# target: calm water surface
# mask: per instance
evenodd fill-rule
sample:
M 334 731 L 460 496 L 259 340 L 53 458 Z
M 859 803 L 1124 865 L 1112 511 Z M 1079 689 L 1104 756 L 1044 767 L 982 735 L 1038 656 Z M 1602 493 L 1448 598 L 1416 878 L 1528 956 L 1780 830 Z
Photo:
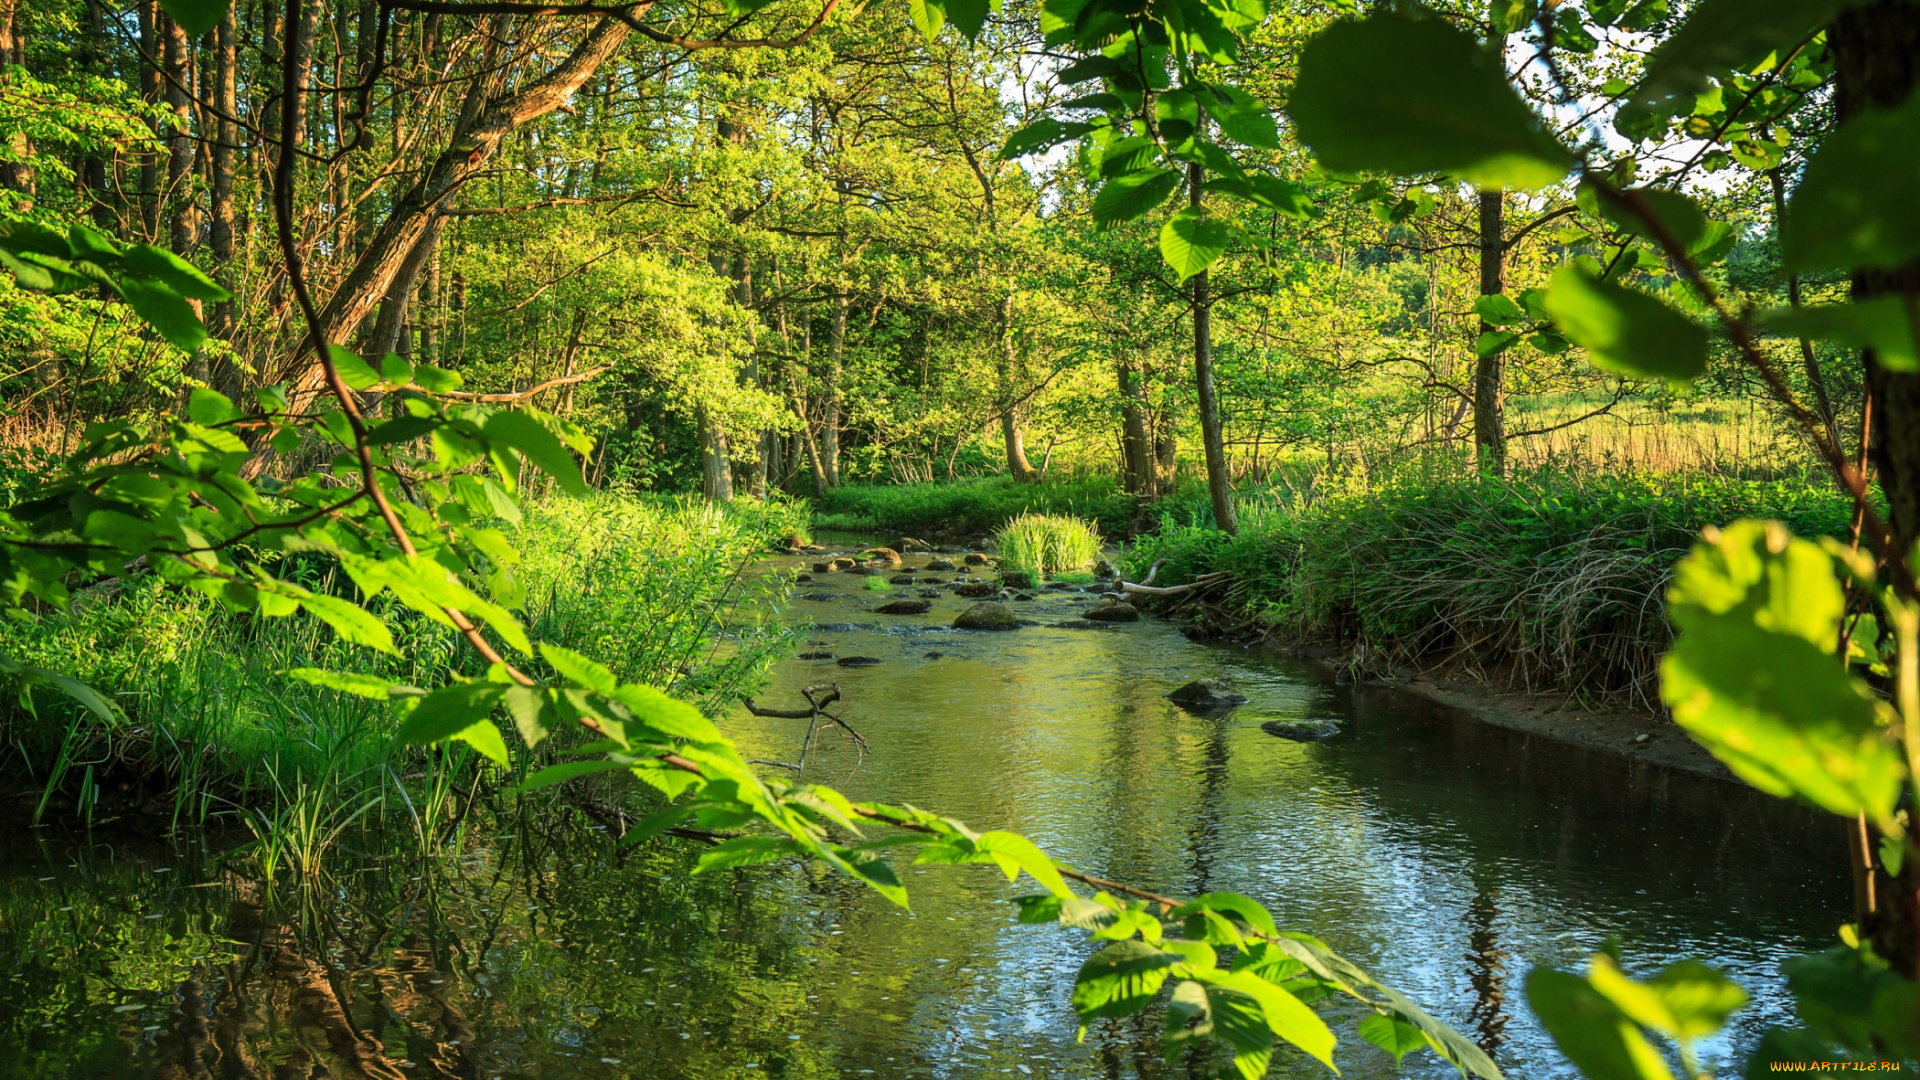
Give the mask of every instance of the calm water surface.
M 1524 973 L 1537 964 L 1575 966 L 1613 937 L 1635 971 L 1694 955 L 1728 967 L 1754 1000 L 1706 1057 L 1721 1073 L 1788 1011 L 1777 962 L 1829 943 L 1850 909 L 1840 834 L 1828 821 L 1736 786 L 1483 726 L 1390 692 L 1332 687 L 1271 656 L 1192 644 L 1160 621 L 1103 630 L 1063 629 L 1089 598 L 1051 593 L 1017 607 L 1034 625 L 1006 634 L 960 633 L 946 627 L 967 601 L 944 595 L 927 616 L 880 616 L 862 578 L 834 573 L 802 586 L 796 610 L 818 623 L 801 652 L 833 652 L 834 659 L 784 661 L 762 703 L 792 707 L 803 684 L 836 681 L 870 753 L 831 733 L 817 743 L 805 775 L 859 797 L 914 803 L 986 828 L 1017 829 L 1085 871 L 1167 892 L 1240 891 L 1266 902 L 1283 927 L 1311 931 L 1488 1047 L 1512 1078 L 1572 1075 L 1522 1006 Z M 0 1076 L 274 1077 L 1185 1077 L 1157 1060 L 1157 1017 L 1097 1024 L 1079 1044 L 1066 993 L 1090 946 L 1076 932 L 1015 924 L 1005 898 L 1025 891 L 980 868 L 905 870 L 911 914 L 824 873 L 783 865 L 687 880 L 685 852 L 644 852 L 623 860 L 595 829 L 475 808 L 458 856 L 433 863 L 351 846 L 323 888 L 269 890 L 208 846 L 16 829 L 0 840 Z M 738 714 L 726 722 L 750 757 L 793 761 L 806 724 Z M 1253 700 L 1225 716 L 1191 716 L 1163 699 L 1167 690 L 1201 675 L 1226 679 Z M 1351 1022 L 1336 1023 L 1344 1076 L 1394 1076 L 1391 1059 L 1351 1037 Z M 1308 746 L 1266 736 L 1258 725 L 1274 719 L 1340 719 L 1342 735 Z M 1281 1053 L 1273 1076 L 1327 1075 L 1317 1064 Z M 1426 1053 L 1407 1059 L 1406 1075 L 1452 1075 Z M 836 659 L 857 654 L 882 663 L 842 668 Z

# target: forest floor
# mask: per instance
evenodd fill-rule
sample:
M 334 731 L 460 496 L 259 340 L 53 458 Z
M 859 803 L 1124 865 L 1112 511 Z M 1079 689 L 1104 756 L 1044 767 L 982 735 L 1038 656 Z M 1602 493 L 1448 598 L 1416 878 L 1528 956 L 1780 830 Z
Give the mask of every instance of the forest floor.
M 1665 716 L 1657 712 L 1620 706 L 1592 706 L 1564 693 L 1500 688 L 1453 667 L 1430 669 L 1406 666 L 1360 679 L 1361 686 L 1412 693 L 1481 722 L 1720 779 L 1738 781 L 1728 769 Z M 1269 645 L 1274 653 L 1305 661 L 1330 678 L 1343 678 L 1335 649 Z

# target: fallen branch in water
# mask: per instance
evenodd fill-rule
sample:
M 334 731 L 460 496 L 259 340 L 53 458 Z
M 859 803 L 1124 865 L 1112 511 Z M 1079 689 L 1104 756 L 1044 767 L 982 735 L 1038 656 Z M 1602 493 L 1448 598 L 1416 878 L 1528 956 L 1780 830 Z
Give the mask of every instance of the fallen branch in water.
M 808 701 L 810 708 L 806 710 L 781 710 L 760 707 L 751 697 L 743 697 L 742 702 L 752 715 L 771 718 L 808 719 L 810 723 L 802 744 L 798 761 L 790 763 L 766 759 L 751 759 L 748 764 L 760 764 L 789 769 L 797 773 L 803 770 L 810 748 L 821 719 L 832 721 L 857 743 L 863 758 L 869 747 L 866 739 L 839 716 L 826 711 L 826 706 L 841 699 L 841 691 L 837 684 L 810 684 L 801 690 L 802 696 Z M 816 693 L 826 692 L 824 697 L 816 698 Z
M 1230 576 L 1224 570 L 1203 575 L 1186 584 L 1166 587 L 1156 587 L 1144 584 L 1122 582 L 1121 586 L 1125 593 L 1155 596 L 1165 596 L 1176 595 L 1213 585 L 1225 580 Z

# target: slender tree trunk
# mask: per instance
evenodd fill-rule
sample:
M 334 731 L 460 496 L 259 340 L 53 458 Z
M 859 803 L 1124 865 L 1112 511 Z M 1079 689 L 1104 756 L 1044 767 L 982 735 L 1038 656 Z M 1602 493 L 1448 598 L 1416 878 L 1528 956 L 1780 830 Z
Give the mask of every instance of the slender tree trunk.
M 1015 482 L 1023 484 L 1037 482 L 1038 475 L 1026 459 L 1023 436 L 1019 423 L 1014 381 L 1015 355 L 1012 327 L 1014 295 L 1010 288 L 1000 304 L 998 312 L 1000 424 L 1009 473 Z
M 824 396 L 820 452 L 826 485 L 831 488 L 840 486 L 840 460 L 841 384 L 849 298 L 843 286 L 836 293 L 830 333 L 828 366 L 823 388 Z
M 729 502 L 733 496 L 733 482 L 729 449 L 725 431 L 711 416 L 703 404 L 696 409 L 696 420 L 701 448 L 703 479 L 703 492 L 712 502 Z
M 1154 430 L 1154 454 L 1156 469 L 1153 494 L 1163 495 L 1173 491 L 1177 481 L 1178 455 L 1179 444 L 1175 414 L 1176 404 L 1173 387 L 1169 386 L 1166 390 Z
M 164 51 L 157 22 L 161 16 L 156 0 L 136 0 L 141 56 L 139 62 L 142 101 L 151 104 L 160 101 L 160 82 L 156 65 Z M 159 236 L 160 205 L 157 145 L 161 134 L 155 129 L 156 144 L 140 152 L 139 187 L 141 222 L 141 239 L 150 242 Z
M 1827 39 L 1836 74 L 1835 115 L 1841 125 L 1868 109 L 1890 109 L 1908 100 L 1920 79 L 1920 4 L 1909 0 L 1880 0 L 1842 12 L 1828 30 Z M 1872 348 L 1864 351 L 1872 419 L 1872 450 L 1897 549 L 1911 552 L 1920 536 L 1920 374 L 1887 369 Z M 1908 978 L 1920 977 L 1920 863 L 1911 846 L 1899 876 L 1888 876 L 1883 865 L 1875 867 L 1875 910 L 1863 914 L 1861 929 L 1877 953 Z M 1920 262 L 1895 269 L 1858 271 L 1851 280 L 1855 300 L 1898 292 L 1920 291 Z
M 25 65 L 24 31 L 20 11 L 20 0 L 0 0 L 0 82 L 10 81 L 13 68 Z M 10 157 L 15 159 L 0 163 L 0 186 L 24 196 L 22 209 L 30 207 L 34 193 L 34 173 L 26 157 L 32 153 L 32 144 L 22 128 L 11 135 Z
M 1146 422 L 1145 389 L 1134 360 L 1129 356 L 1122 359 L 1118 367 L 1118 375 L 1123 431 L 1122 437 L 1125 491 L 1137 495 L 1150 495 L 1153 487 L 1153 458 Z
M 368 357 L 377 358 L 392 352 L 411 352 L 400 347 L 407 330 L 411 296 L 423 269 L 430 261 L 448 219 L 437 215 L 397 270 L 389 283 L 373 328 L 363 349 Z
M 117 231 L 124 206 L 115 187 L 108 183 L 108 161 L 90 151 L 82 156 L 76 177 L 78 201 L 88 212 L 95 226 L 105 231 Z M 98 77 L 104 73 L 102 58 L 106 43 L 105 17 L 99 0 L 86 0 L 84 17 L 85 21 L 80 30 L 81 47 L 76 58 L 80 70 L 86 75 Z
M 1196 391 L 1207 470 L 1208 488 L 1216 525 L 1229 535 L 1237 533 L 1237 522 L 1224 446 L 1222 423 L 1216 391 L 1211 351 L 1209 277 L 1204 270 L 1191 277 L 1194 334 L 1193 343 Z M 1189 165 L 1188 181 L 1191 207 L 1202 206 L 1204 170 L 1198 163 Z
M 1476 457 L 1482 472 L 1498 475 L 1504 471 L 1506 444 L 1504 425 L 1504 353 L 1477 357 L 1473 384 Z M 1504 234 L 1504 191 L 1495 189 L 1481 191 L 1478 196 L 1480 296 L 1498 295 L 1504 292 L 1505 239 Z M 1478 324 L 1478 333 L 1485 334 L 1497 329 L 1483 319 Z
M 230 290 L 235 284 L 230 265 L 235 257 L 236 229 L 234 196 L 235 160 L 240 134 L 238 125 L 232 118 L 237 117 L 236 54 L 238 32 L 234 12 L 229 6 L 215 29 L 213 94 L 216 108 L 210 157 L 211 168 L 209 246 L 216 265 L 215 273 Z M 212 376 L 215 389 L 231 398 L 237 398 L 241 390 L 241 373 L 228 352 L 222 352 Z M 236 329 L 233 300 L 215 303 L 209 329 L 218 338 L 231 342 Z
M 1802 337 L 1799 342 L 1804 372 L 1815 397 L 1818 414 L 1835 446 L 1841 445 L 1837 419 L 1830 393 L 1810 339 Z M 1786 198 L 1784 181 L 1778 166 L 1767 170 L 1773 198 L 1774 221 L 1777 237 L 1783 225 L 1786 211 Z M 1790 303 L 1796 308 L 1801 304 L 1800 278 L 1797 272 L 1788 269 L 1785 274 Z

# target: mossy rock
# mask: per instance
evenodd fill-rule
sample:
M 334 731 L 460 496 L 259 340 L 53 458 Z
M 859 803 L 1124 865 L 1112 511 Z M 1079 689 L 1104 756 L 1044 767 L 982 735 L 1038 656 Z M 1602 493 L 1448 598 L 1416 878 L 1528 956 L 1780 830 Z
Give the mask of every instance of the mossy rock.
M 916 600 L 899 600 L 891 602 L 875 609 L 876 613 L 891 615 L 914 615 L 926 613 L 932 606 L 929 600 L 920 599 Z
M 944 559 L 934 559 L 928 563 L 924 569 L 929 572 L 951 572 L 956 569 L 955 564 L 948 560 Z
M 1227 708 L 1247 703 L 1249 699 L 1233 690 L 1224 683 L 1211 679 L 1199 679 L 1186 684 L 1167 695 L 1169 699 L 1186 708 L 1202 710 Z
M 956 595 L 967 598 L 980 599 L 997 595 L 1001 590 L 1000 585 L 984 582 L 974 582 L 957 586 L 952 590 Z
M 1319 741 L 1339 734 L 1341 729 L 1336 722 L 1329 720 L 1306 720 L 1304 721 L 1271 721 L 1261 724 L 1261 730 L 1271 735 L 1299 742 Z
M 1018 617 L 1003 604 L 992 601 L 984 601 L 968 607 L 952 624 L 955 629 L 990 631 L 1010 631 L 1018 628 L 1020 624 Z
M 1111 622 L 1138 622 L 1141 617 L 1139 610 L 1130 603 L 1122 602 L 1110 602 L 1087 610 L 1082 617 L 1088 620 Z

